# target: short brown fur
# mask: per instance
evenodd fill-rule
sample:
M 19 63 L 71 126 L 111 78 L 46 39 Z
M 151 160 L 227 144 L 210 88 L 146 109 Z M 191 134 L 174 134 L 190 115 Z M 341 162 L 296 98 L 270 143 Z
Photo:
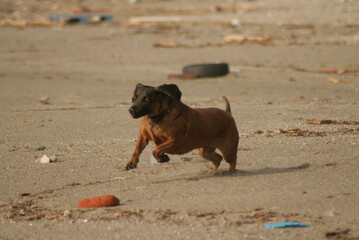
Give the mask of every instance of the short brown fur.
M 131 114 L 136 118 L 140 117 L 133 112 L 142 107 L 143 115 L 140 126 L 140 132 L 134 152 L 131 159 L 127 164 L 125 168 L 127 170 L 138 167 L 139 157 L 149 141 L 153 141 L 155 144 L 152 154 L 158 162 L 167 162 L 170 158 L 165 154 L 184 154 L 198 148 L 203 158 L 212 162 L 212 171 L 217 171 L 223 157 L 230 165 L 229 172 L 234 172 L 236 167 L 239 137 L 235 121 L 231 115 L 229 103 L 227 98 L 223 97 L 226 111 L 216 108 L 191 108 L 180 101 L 181 94 L 178 89 L 179 96 L 174 97 L 173 94 L 159 90 L 163 86 L 170 86 L 168 85 L 162 85 L 156 88 L 146 86 L 139 84 L 136 88 L 134 96 L 134 103 L 130 110 Z M 140 106 L 152 90 L 160 92 L 145 107 Z M 159 120 L 155 118 L 162 113 L 167 113 Z M 223 156 L 215 152 L 216 148 L 220 150 Z M 141 89 L 141 87 L 148 87 L 145 89 Z M 136 100 L 139 98 L 143 100 Z

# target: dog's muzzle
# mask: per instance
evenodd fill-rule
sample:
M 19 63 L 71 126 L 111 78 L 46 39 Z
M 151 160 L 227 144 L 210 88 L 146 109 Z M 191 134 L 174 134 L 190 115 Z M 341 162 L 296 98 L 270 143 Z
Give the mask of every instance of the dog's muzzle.
M 134 106 L 133 106 L 129 108 L 129 111 L 132 117 L 135 118 L 136 118 L 137 113 L 136 115 L 137 108 Z
M 129 111 L 132 117 L 136 119 L 141 117 L 147 114 L 147 112 L 142 109 L 142 110 L 135 106 L 133 106 L 129 108 Z

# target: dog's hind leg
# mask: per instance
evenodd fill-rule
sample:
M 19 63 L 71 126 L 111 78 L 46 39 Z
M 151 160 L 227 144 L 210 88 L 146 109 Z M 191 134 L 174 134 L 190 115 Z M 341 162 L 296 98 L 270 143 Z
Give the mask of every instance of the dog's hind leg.
M 236 128 L 233 129 L 226 134 L 226 138 L 222 140 L 218 148 L 221 152 L 225 161 L 230 165 L 229 168 L 228 172 L 230 173 L 234 173 L 236 169 L 237 159 L 237 154 L 239 141 L 239 137 Z
M 228 172 L 230 173 L 234 173 L 236 168 L 237 158 L 237 154 L 235 154 L 237 153 L 233 154 L 232 153 L 225 156 L 225 158 L 226 162 L 229 163 L 230 166 Z
M 230 173 L 234 173 L 236 168 L 237 158 L 237 146 L 232 146 L 231 148 L 227 148 L 221 149 L 221 151 L 225 160 L 230 166 L 228 172 Z
M 216 171 L 218 169 L 223 158 L 221 155 L 215 152 L 215 148 L 211 147 L 203 147 L 205 148 L 200 148 L 199 151 L 200 155 L 205 159 L 210 161 L 214 164 L 212 164 L 210 172 L 212 173 Z

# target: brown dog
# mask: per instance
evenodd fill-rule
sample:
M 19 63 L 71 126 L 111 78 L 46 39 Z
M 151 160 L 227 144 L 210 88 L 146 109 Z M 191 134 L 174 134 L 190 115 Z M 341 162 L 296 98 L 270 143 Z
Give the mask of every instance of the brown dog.
M 236 166 L 239 137 L 235 122 L 231 114 L 230 106 L 227 98 L 223 97 L 226 108 L 226 112 L 217 108 L 199 108 L 193 109 L 181 102 L 181 93 L 177 86 L 173 84 L 166 85 L 166 84 L 156 87 L 147 86 L 137 83 L 132 100 L 133 104 L 129 110 L 133 118 L 138 119 L 143 116 L 140 127 L 140 132 L 136 147 L 131 159 L 127 164 L 125 170 L 136 168 L 139 161 L 139 156 L 147 145 L 149 141 L 153 141 L 156 145 L 152 153 L 155 159 L 161 163 L 169 161 L 169 157 L 165 154 L 184 154 L 194 149 L 198 149 L 203 158 L 212 162 L 212 171 L 217 170 L 222 159 L 221 155 L 214 151 L 218 148 L 222 153 L 224 158 L 230 165 L 229 172 L 234 172 Z

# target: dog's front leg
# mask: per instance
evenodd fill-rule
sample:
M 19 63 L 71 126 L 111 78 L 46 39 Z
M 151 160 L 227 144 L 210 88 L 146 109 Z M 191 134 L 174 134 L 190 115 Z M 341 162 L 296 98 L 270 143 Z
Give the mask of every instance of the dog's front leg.
M 131 159 L 127 164 L 125 168 L 126 170 L 130 170 L 131 169 L 136 168 L 139 161 L 139 157 L 140 155 L 148 144 L 149 140 L 144 134 L 140 133 L 139 138 L 138 138 L 134 153 L 133 154 Z
M 169 151 L 176 145 L 174 140 L 173 139 L 169 139 L 167 140 L 161 144 L 156 146 L 153 151 L 152 153 L 156 160 L 160 163 L 169 162 L 170 160 L 170 159 L 165 153 Z

